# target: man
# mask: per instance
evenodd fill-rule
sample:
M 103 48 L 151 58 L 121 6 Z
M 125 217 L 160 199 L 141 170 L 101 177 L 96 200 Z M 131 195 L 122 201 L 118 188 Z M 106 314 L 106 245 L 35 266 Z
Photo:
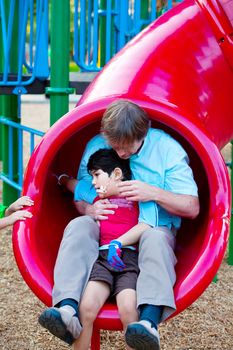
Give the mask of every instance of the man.
M 114 213 L 114 205 L 105 200 L 98 201 L 93 204 L 96 194 L 91 182 L 91 177 L 87 170 L 87 163 L 90 156 L 98 149 L 108 147 L 114 149 L 121 158 L 125 159 L 129 158 L 134 180 L 126 181 L 119 184 L 119 191 L 122 196 L 130 200 L 139 202 L 139 222 L 143 222 L 152 227 L 142 234 L 139 244 L 139 264 L 140 272 L 137 283 L 137 304 L 139 312 L 139 321 L 128 325 L 126 332 L 126 341 L 129 346 L 137 350 L 159 349 L 159 335 L 157 329 L 158 324 L 172 314 L 175 309 L 173 289 L 176 278 L 174 267 L 176 263 L 176 258 L 174 253 L 175 241 L 175 235 L 181 224 L 181 217 L 194 218 L 199 214 L 199 203 L 197 189 L 191 169 L 188 164 L 188 156 L 178 142 L 161 130 L 150 128 L 150 122 L 146 113 L 138 106 L 126 100 L 117 100 L 108 107 L 103 116 L 101 126 L 101 134 L 96 136 L 88 143 L 81 162 L 78 174 L 78 183 L 75 189 L 76 207 L 82 216 L 71 221 L 65 230 L 57 258 L 54 275 L 53 303 L 55 307 L 45 310 L 40 317 L 39 322 L 52 333 L 67 342 L 72 343 L 79 335 L 81 328 L 78 318 L 78 304 L 86 285 L 92 266 L 98 255 L 98 247 L 99 227 L 95 220 L 106 220 L 108 216 Z

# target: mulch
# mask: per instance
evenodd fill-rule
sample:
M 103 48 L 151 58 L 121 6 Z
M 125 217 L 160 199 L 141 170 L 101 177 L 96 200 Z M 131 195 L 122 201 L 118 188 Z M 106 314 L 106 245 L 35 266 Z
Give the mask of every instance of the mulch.
M 233 266 L 229 266 L 225 258 L 219 270 L 217 283 L 211 283 L 210 285 L 198 300 L 186 310 L 174 318 L 160 325 L 159 329 L 161 338 L 161 350 L 205 350 L 210 349 L 223 350 L 233 350 Z M 37 298 L 28 287 L 22 278 L 17 267 L 12 250 L 11 239 L 11 229 L 9 228 L 1 231 L 0 236 L 0 350 L 58 350 L 72 349 L 67 345 L 51 335 L 39 325 L 37 319 L 44 306 Z M 125 349 L 123 336 L 121 332 L 111 332 L 103 331 L 101 335 L 101 349 L 106 350 L 116 350 Z
M 160 325 L 159 330 L 161 338 L 161 350 L 233 350 L 233 266 L 227 265 L 227 253 L 218 272 L 218 279 L 217 283 L 211 283 L 199 299 L 183 312 L 174 318 Z M 11 227 L 0 231 L 0 350 L 64 350 L 72 348 L 54 337 L 41 327 L 37 321 L 38 317 L 44 308 L 44 306 L 37 298 L 28 287 L 22 278 L 15 261 L 12 249 L 11 236 Z M 123 334 L 120 332 L 111 332 L 103 331 L 101 334 L 101 350 L 125 350 Z M 37 124 L 46 125 L 39 120 L 37 116 L 38 110 L 42 111 L 40 115 L 47 121 L 49 113 L 48 105 L 41 104 L 36 106 L 29 104 L 25 109 L 30 117 L 30 125 L 32 127 L 39 128 Z M 224 157 L 226 161 L 230 161 L 231 150 L 231 146 L 229 143 L 222 151 Z M 29 120 L 28 116 L 25 121 Z

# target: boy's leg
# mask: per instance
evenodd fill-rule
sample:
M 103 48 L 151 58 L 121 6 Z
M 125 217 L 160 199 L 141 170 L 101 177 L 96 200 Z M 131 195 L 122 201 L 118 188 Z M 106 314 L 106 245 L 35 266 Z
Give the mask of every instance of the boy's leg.
M 174 267 L 176 263 L 176 258 L 174 254 L 175 238 L 173 234 L 166 227 L 159 227 L 147 230 L 143 234 L 140 241 L 139 252 L 139 264 L 140 272 L 137 283 L 137 301 L 140 313 L 140 321 L 136 323 L 127 326 L 126 337 L 127 344 L 136 349 L 136 350 L 159 349 L 159 335 L 157 329 L 157 324 L 172 314 L 175 310 L 175 304 L 173 290 L 173 286 L 176 280 L 176 276 Z
M 120 316 L 123 325 L 124 331 L 129 323 L 134 322 L 138 320 L 138 314 L 136 296 L 136 288 L 137 280 L 139 272 L 138 261 L 138 253 L 129 249 L 123 249 L 122 254 L 122 259 L 125 265 L 124 270 L 116 275 L 115 278 L 114 292 L 116 295 L 116 300 Z
M 116 300 L 119 313 L 121 321 L 123 325 L 124 331 L 125 329 L 129 323 L 136 322 L 138 319 L 138 313 L 136 299 L 136 291 L 132 289 L 124 289 L 116 295 Z
M 123 330 L 125 331 L 127 327 L 130 323 L 138 321 L 138 312 L 136 304 L 136 290 L 130 289 L 124 289 L 116 295 L 116 300 L 119 313 L 121 321 L 123 325 Z M 128 350 L 133 349 L 126 345 L 126 349 Z
M 90 346 L 93 328 L 93 324 L 96 318 L 99 311 L 106 301 L 110 294 L 110 288 L 108 284 L 104 282 L 98 281 L 89 281 L 82 297 L 79 310 L 80 312 L 80 319 L 82 323 L 83 329 L 79 337 L 74 344 L 73 350 L 88 350 Z
M 81 295 L 88 281 L 92 267 L 98 255 L 98 250 L 99 228 L 95 221 L 90 216 L 82 216 L 71 221 L 65 229 L 62 241 L 59 249 L 54 272 L 53 304 L 57 307 L 49 308 L 43 311 L 39 318 L 40 324 L 47 329 L 54 335 L 66 342 L 70 344 L 80 335 L 81 327 L 78 317 L 78 302 L 80 301 Z
M 115 285 L 114 291 L 116 295 L 116 300 L 121 321 L 122 322 L 124 331 L 125 331 L 127 327 L 130 323 L 138 321 L 138 314 L 136 296 L 136 287 L 137 279 L 139 271 L 138 264 L 138 256 L 137 252 L 129 249 L 123 249 L 122 256 L 123 261 L 126 266 L 122 272 L 115 276 Z M 132 349 L 131 347 L 127 346 L 127 350 Z

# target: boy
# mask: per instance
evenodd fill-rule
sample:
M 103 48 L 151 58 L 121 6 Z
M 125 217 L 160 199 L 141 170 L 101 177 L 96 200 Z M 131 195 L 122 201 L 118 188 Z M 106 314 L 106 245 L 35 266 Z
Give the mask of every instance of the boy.
M 2 229 L 8 226 L 13 224 L 17 221 L 20 220 L 24 220 L 27 218 L 31 218 L 32 214 L 26 210 L 21 210 L 26 206 L 31 206 L 35 203 L 27 196 L 23 196 L 18 199 L 14 202 L 8 207 L 6 206 L 0 205 L 0 229 Z

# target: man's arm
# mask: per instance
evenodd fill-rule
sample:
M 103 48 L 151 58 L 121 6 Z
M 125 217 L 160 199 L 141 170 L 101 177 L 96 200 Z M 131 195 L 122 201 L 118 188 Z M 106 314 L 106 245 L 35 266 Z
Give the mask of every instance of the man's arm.
M 65 174 L 61 174 L 58 178 L 58 184 L 65 187 L 66 189 L 72 193 L 76 192 L 75 191 L 75 188 L 77 184 L 78 181 L 72 177 L 68 176 L 70 175 Z
M 197 217 L 199 213 L 200 209 L 199 198 L 196 196 L 190 195 L 178 194 L 155 187 L 153 190 L 154 194 L 154 199 L 159 205 L 165 209 L 170 213 L 174 215 L 182 217 L 186 217 L 190 219 L 193 219 Z
M 199 213 L 200 208 L 198 196 L 180 194 L 176 194 L 172 192 L 164 190 L 158 187 L 150 185 L 140 181 L 135 180 L 121 182 L 118 186 L 121 197 L 126 197 L 128 200 L 141 202 L 154 201 L 166 210 L 173 215 L 194 219 Z
M 173 215 L 180 217 L 184 217 L 192 219 L 196 217 L 199 213 L 200 208 L 199 207 L 198 190 L 194 179 L 192 170 L 189 164 L 189 159 L 187 154 L 180 144 L 169 136 L 163 135 L 158 144 L 156 140 L 154 147 L 149 150 L 152 152 L 158 152 L 163 160 L 161 167 L 156 178 L 156 166 L 154 165 L 149 171 L 147 179 L 145 183 L 143 177 L 138 178 L 138 180 L 126 181 L 123 183 L 119 184 L 120 194 L 130 200 L 142 202 L 148 202 L 153 201 L 159 205 L 168 212 Z
M 75 202 L 75 205 L 80 214 L 84 215 L 88 215 L 92 217 L 96 220 L 106 220 L 108 217 L 105 215 L 114 214 L 114 211 L 109 209 L 115 208 L 113 209 L 117 208 L 117 205 L 111 204 L 107 199 L 105 200 L 100 200 L 96 202 L 92 205 L 87 203 L 83 201 Z M 136 225 L 129 230 L 125 233 L 116 239 L 117 241 L 121 242 L 122 246 L 130 245 L 134 244 L 138 242 L 143 232 L 147 229 L 151 227 L 151 226 L 145 223 L 141 222 Z
M 114 211 L 111 209 L 116 209 L 118 205 L 114 204 L 112 204 L 107 200 L 109 199 L 104 199 L 102 200 L 97 201 L 93 204 L 91 204 L 83 200 L 78 201 L 74 200 L 74 204 L 76 208 L 81 215 L 88 215 L 95 219 L 96 220 L 104 220 L 108 219 L 108 215 L 114 214 Z M 75 193 L 75 189 L 78 183 L 78 180 L 68 176 L 69 175 L 63 174 L 59 176 L 58 181 L 59 185 L 63 186 L 68 190 L 73 193 Z M 85 186 L 80 186 L 83 187 Z

